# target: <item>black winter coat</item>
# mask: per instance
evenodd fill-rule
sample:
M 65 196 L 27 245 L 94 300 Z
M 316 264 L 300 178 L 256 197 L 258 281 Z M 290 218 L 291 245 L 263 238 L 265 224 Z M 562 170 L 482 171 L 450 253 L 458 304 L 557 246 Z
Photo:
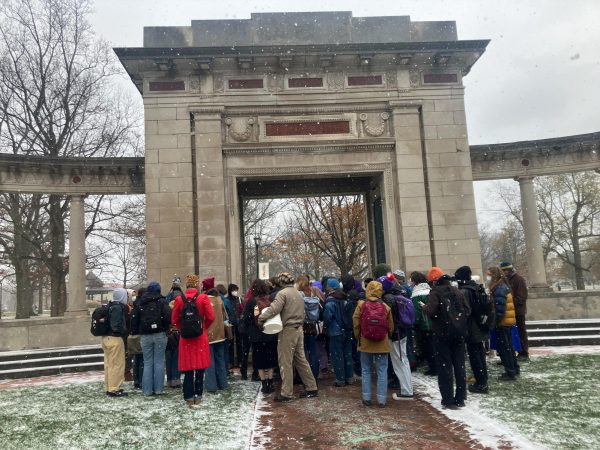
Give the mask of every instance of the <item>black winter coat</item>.
M 246 303 L 243 310 L 242 315 L 240 318 L 240 322 L 251 343 L 260 342 L 270 342 L 278 340 L 278 334 L 267 334 L 262 332 L 256 324 L 254 320 L 254 308 L 256 305 L 256 300 L 252 296 Z
M 489 339 L 489 332 L 483 331 L 481 327 L 477 324 L 473 315 L 469 315 L 468 322 L 468 327 L 469 333 L 467 339 L 467 343 L 478 343 Z M 459 284 L 459 290 L 462 292 L 472 311 L 474 311 L 477 304 L 477 291 L 478 287 L 475 281 L 471 280 L 463 284 Z
M 166 298 L 159 293 L 150 293 L 146 292 L 140 300 L 135 302 L 131 317 L 131 328 L 132 334 L 153 334 L 161 332 L 167 332 L 171 323 L 171 310 L 167 303 Z M 140 327 L 141 325 L 141 312 L 147 304 L 154 301 L 158 301 L 161 312 L 161 320 L 158 326 L 158 328 L 151 333 L 141 333 Z

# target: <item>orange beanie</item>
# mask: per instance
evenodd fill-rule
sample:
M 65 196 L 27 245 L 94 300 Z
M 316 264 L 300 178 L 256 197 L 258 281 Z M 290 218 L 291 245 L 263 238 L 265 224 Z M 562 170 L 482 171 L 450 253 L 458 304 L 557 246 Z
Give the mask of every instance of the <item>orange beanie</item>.
M 430 268 L 427 274 L 427 278 L 428 282 L 432 282 L 436 281 L 441 277 L 445 274 L 444 273 L 441 268 L 435 266 Z

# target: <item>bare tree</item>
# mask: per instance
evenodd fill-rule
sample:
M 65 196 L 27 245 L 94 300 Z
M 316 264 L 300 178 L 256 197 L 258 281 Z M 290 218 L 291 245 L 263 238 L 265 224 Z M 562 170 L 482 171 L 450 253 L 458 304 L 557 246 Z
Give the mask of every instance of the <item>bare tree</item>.
M 364 203 L 360 195 L 353 196 L 338 196 L 303 198 L 295 200 L 296 208 L 293 212 L 293 221 L 298 231 L 302 235 L 303 239 L 313 245 L 317 250 L 331 259 L 339 269 L 342 275 L 349 274 L 356 276 L 363 276 L 368 267 Z
M 139 115 L 132 110 L 133 104 L 114 94 L 115 90 L 109 81 L 120 72 L 108 45 L 94 36 L 87 19 L 91 11 L 91 2 L 87 0 L 6 0 L 0 11 L 0 114 L 3 118 L 0 127 L 0 152 L 55 157 L 82 156 L 111 156 L 127 153 L 136 145 L 136 128 L 139 123 Z M 49 271 L 53 315 L 62 315 L 66 307 L 65 220 L 68 213 L 69 199 L 58 195 L 49 195 L 40 207 L 47 216 L 47 239 L 50 243 L 45 258 Z M 18 248 L 21 243 L 16 237 L 22 230 L 15 230 L 14 252 L 24 253 Z M 13 207 L 13 215 L 18 212 L 18 205 L 4 204 L 4 209 Z M 42 247 L 44 242 L 36 242 L 37 247 Z

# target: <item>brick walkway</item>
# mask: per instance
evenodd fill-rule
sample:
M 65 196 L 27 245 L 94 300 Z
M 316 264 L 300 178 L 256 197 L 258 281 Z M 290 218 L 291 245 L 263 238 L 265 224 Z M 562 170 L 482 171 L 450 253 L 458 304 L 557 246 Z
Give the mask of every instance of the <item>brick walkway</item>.
M 462 426 L 450 420 L 417 395 L 417 399 L 412 401 L 395 401 L 390 397 L 386 408 L 373 407 L 367 408 L 361 404 L 361 387 L 359 382 L 352 386 L 338 388 L 331 386 L 334 378 L 330 377 L 320 383 L 319 397 L 315 399 L 297 399 L 290 403 L 278 404 L 272 401 L 272 394 L 258 405 L 263 414 L 259 414 L 252 442 L 252 448 L 259 448 L 263 446 L 270 449 L 290 448 L 299 449 L 368 449 L 439 450 L 484 449 L 477 441 L 473 441 Z

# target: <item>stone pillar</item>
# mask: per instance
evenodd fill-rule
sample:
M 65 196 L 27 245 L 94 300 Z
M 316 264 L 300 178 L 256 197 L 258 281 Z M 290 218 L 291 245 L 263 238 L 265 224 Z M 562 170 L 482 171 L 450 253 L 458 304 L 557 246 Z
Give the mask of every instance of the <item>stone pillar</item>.
M 517 177 L 515 180 L 519 182 L 521 201 L 521 205 L 525 238 L 526 252 L 528 268 L 528 281 L 531 288 L 548 289 L 540 232 L 539 220 L 533 183 L 533 177 Z
M 71 195 L 70 210 L 69 245 L 69 272 L 68 295 L 67 309 L 64 315 L 86 315 L 87 313 L 85 290 L 86 277 L 85 270 L 85 229 L 84 206 L 84 196 L 80 195 Z

